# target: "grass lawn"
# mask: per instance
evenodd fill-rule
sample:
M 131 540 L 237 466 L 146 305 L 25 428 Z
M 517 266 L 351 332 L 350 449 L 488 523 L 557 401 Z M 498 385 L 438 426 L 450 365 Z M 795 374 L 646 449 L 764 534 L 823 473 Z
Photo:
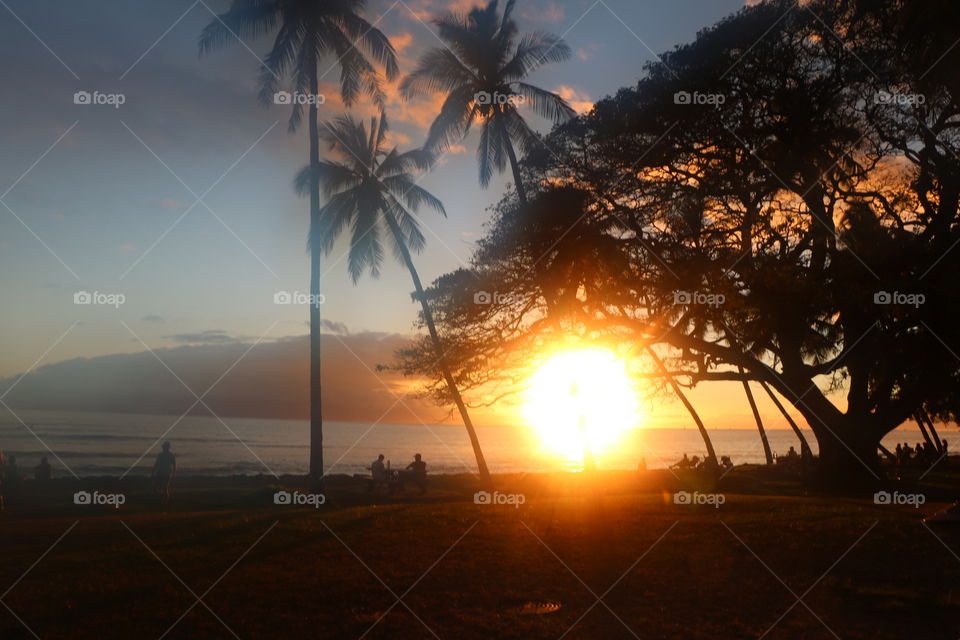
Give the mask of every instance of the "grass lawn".
M 662 474 L 607 473 L 592 484 L 581 476 L 498 477 L 500 491 L 524 493 L 522 506 L 474 504 L 469 477 L 433 478 L 430 493 L 374 498 L 345 478 L 331 484 L 328 503 L 318 509 L 274 504 L 267 479 L 183 480 L 169 512 L 160 513 L 140 479 L 116 486 L 129 497 L 121 509 L 70 505 L 76 481 L 59 481 L 44 495 L 9 505 L 0 520 L 0 621 L 0 638 L 160 638 L 361 638 L 712 638 L 958 638 L 960 626 L 960 527 L 927 529 L 920 517 L 946 505 L 953 481 L 933 473 L 925 490 L 933 496 L 921 507 L 875 505 L 871 499 L 801 496 L 795 485 L 737 470 L 718 487 L 726 501 L 720 506 L 675 504 L 668 492 L 678 487 Z M 555 612 L 534 616 L 517 610 L 526 601 L 556 601 L 562 606 Z

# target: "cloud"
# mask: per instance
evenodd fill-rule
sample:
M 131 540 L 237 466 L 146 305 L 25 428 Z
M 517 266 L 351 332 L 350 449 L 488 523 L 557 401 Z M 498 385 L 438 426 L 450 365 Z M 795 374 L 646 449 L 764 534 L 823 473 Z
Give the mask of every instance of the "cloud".
M 577 49 L 575 53 L 578 59 L 585 61 L 588 60 L 594 56 L 596 52 L 602 45 L 598 43 L 591 43 Z
M 136 250 L 136 244 L 127 242 L 129 243 L 120 244 L 119 248 L 121 252 L 126 253 L 130 253 Z
M 188 205 L 177 200 L 172 198 L 164 198 L 155 202 L 156 205 L 162 208 L 172 209 L 177 210 L 185 210 Z
M 325 328 L 332 333 L 340 335 L 349 335 L 350 331 L 344 323 L 337 322 L 325 319 L 321 319 L 320 321 L 323 328 Z
M 151 314 L 152 315 L 147 315 L 140 319 L 142 322 L 162 324 L 166 322 L 163 317 L 159 315 Z
M 561 85 L 556 89 L 556 93 L 566 100 L 575 111 L 579 114 L 586 113 L 593 109 L 594 104 L 590 99 L 589 95 L 574 88 L 565 85 Z
M 44 410 L 114 412 L 181 415 L 195 403 L 195 397 L 169 371 L 173 371 L 197 395 L 210 390 L 203 400 L 217 416 L 305 419 L 309 417 L 309 336 L 303 335 L 255 344 L 238 340 L 155 349 L 155 354 L 143 352 L 74 359 L 45 365 L 25 375 L 4 400 L 13 408 Z M 409 345 L 410 337 L 391 333 L 363 332 L 343 335 L 322 334 L 321 342 L 323 357 L 322 379 L 324 416 L 329 420 L 410 423 L 446 423 L 449 412 L 409 393 L 420 381 L 394 372 L 378 371 L 376 365 L 393 363 L 396 350 Z M 12 386 L 18 377 L 0 379 L 0 393 Z M 207 415 L 206 409 L 194 407 L 193 414 Z M 223 332 L 203 332 L 199 335 L 218 334 Z
M 521 13 L 521 17 L 536 22 L 562 22 L 565 18 L 565 9 L 551 0 L 544 8 L 536 7 L 527 10 Z
M 240 342 L 240 339 L 229 336 L 225 330 L 209 330 L 195 333 L 183 333 L 165 336 L 162 338 L 180 343 L 191 344 L 216 344 L 235 343 Z

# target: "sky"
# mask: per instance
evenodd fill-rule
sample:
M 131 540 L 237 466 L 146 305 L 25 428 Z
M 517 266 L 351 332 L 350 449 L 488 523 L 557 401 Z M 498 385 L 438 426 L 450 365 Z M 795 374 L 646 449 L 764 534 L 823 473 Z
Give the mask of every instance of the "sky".
M 306 162 L 306 131 L 287 132 L 288 108 L 264 108 L 256 101 L 258 59 L 269 47 L 269 39 L 247 41 L 200 58 L 196 44 L 200 30 L 229 3 L 210 0 L 138 0 L 134 2 L 4 0 L 0 7 L 0 80 L 5 88 L 0 105 L 0 287 L 4 311 L 0 316 L 0 375 L 9 387 L 20 373 L 44 369 L 56 384 L 45 392 L 38 379 L 24 380 L 20 402 L 35 405 L 48 390 L 104 373 L 126 353 L 131 370 L 156 369 L 151 375 L 192 379 L 198 393 L 219 378 L 232 359 L 253 344 L 286 353 L 308 330 L 306 305 L 274 305 L 274 294 L 308 290 L 307 203 L 292 192 L 291 179 Z M 637 80 L 654 54 L 692 40 L 698 31 L 740 8 L 744 0 L 519 0 L 515 12 L 521 31 L 546 30 L 561 35 L 575 52 L 569 61 L 536 70 L 530 81 L 565 96 L 579 110 Z M 416 315 L 408 273 L 397 263 L 388 262 L 379 280 L 365 276 L 356 287 L 349 281 L 341 243 L 322 266 L 323 315 L 327 322 L 326 394 L 342 394 L 358 385 L 370 393 L 343 404 L 334 419 L 375 420 L 384 387 L 407 393 L 411 383 L 373 372 L 411 332 Z M 447 219 L 423 211 L 427 247 L 415 260 L 425 282 L 465 264 L 508 179 L 497 177 L 486 190 L 478 187 L 474 134 L 452 149 L 420 183 L 445 203 Z M 369 2 L 364 15 L 393 40 L 403 73 L 412 69 L 423 50 L 440 44 L 428 20 L 440 10 L 470 8 L 470 0 L 380 0 Z M 390 85 L 387 111 L 397 145 L 419 146 L 439 103 L 432 95 L 405 104 Z M 343 113 L 334 85 L 338 73 L 331 59 L 320 87 L 326 98 L 320 117 L 331 118 Z M 749 417 L 747 406 L 724 405 L 725 392 L 697 392 L 735 422 Z M 96 304 L 75 304 L 78 292 L 98 293 Z M 75 104 L 77 93 L 87 92 L 103 104 Z M 152 354 L 165 354 L 180 367 L 165 366 Z M 198 366 L 204 353 L 222 366 Z M 355 111 L 368 114 L 372 105 L 360 103 Z

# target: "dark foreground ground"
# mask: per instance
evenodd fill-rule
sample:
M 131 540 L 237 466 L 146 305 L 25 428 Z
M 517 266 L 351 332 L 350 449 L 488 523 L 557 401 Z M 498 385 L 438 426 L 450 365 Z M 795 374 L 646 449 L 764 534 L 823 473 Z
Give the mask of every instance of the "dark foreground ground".
M 948 504 L 959 484 L 941 472 L 930 473 L 923 485 L 898 487 L 927 496 L 923 507 L 876 505 L 871 499 L 803 496 L 794 481 L 739 467 L 716 488 L 726 499 L 720 507 L 675 504 L 668 491 L 697 488 L 696 477 L 672 478 L 667 472 L 602 474 L 595 482 L 581 476 L 509 476 L 496 479 L 501 491 L 525 494 L 523 506 L 473 504 L 473 477 L 433 478 L 430 493 L 371 498 L 355 481 L 341 477 L 330 484 L 327 503 L 319 509 L 272 504 L 274 487 L 296 488 L 297 478 L 183 479 L 168 513 L 160 513 L 143 482 L 56 481 L 43 495 L 21 495 L 0 518 L 0 638 L 287 638 L 836 638 L 959 638 L 960 627 L 960 525 L 927 528 L 920 518 Z M 71 504 L 74 490 L 124 491 L 128 501 L 119 509 Z M 518 611 L 526 601 L 560 603 L 558 611 L 535 616 Z

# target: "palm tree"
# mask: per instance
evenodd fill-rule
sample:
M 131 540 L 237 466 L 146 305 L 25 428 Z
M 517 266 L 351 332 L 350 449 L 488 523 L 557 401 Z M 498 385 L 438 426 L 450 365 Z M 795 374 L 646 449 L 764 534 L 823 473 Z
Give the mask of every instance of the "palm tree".
M 260 69 L 260 101 L 265 105 L 273 103 L 282 78 L 290 77 L 296 95 L 308 95 L 309 115 L 309 162 L 312 167 L 319 167 L 318 101 L 320 77 L 317 64 L 327 56 L 336 56 L 333 66 L 340 68 L 340 93 L 345 104 L 350 105 L 362 94 L 366 94 L 382 105 L 384 98 L 377 73 L 367 55 L 383 66 L 388 80 L 396 77 L 399 72 L 395 52 L 388 38 L 359 15 L 366 0 L 339 0 L 332 2 L 305 0 L 233 0 L 228 10 L 217 16 L 204 28 L 199 41 L 201 55 L 235 42 L 240 38 L 257 38 L 275 32 L 273 44 Z M 315 490 L 323 487 L 323 447 L 320 364 L 320 252 L 317 244 L 320 213 L 319 184 L 315 181 L 309 185 L 310 203 L 310 238 L 308 249 L 311 257 L 310 358 L 310 477 Z M 302 119 L 303 101 L 291 99 L 292 110 L 288 129 L 295 132 Z
M 417 68 L 402 81 L 400 87 L 403 96 L 409 98 L 426 91 L 443 91 L 446 96 L 440 112 L 430 128 L 425 147 L 432 151 L 442 150 L 464 138 L 476 121 L 482 123 L 478 150 L 480 185 L 487 187 L 494 171 L 502 172 L 509 160 L 521 207 L 525 207 L 527 202 L 514 144 L 525 154 L 538 139 L 516 107 L 520 104 L 528 104 L 541 116 L 558 123 L 576 114 L 562 97 L 523 81 L 530 73 L 545 63 L 563 61 L 571 55 L 570 47 L 559 37 L 549 33 L 537 32 L 525 35 L 515 45 L 518 29 L 511 15 L 516 0 L 508 0 L 501 17 L 498 13 L 498 0 L 491 0 L 486 6 L 473 8 L 467 15 L 448 13 L 434 20 L 439 36 L 447 46 L 432 49 L 423 55 Z
M 489 472 L 473 424 L 451 373 L 421 281 L 412 259 L 411 250 L 418 252 L 425 246 L 425 239 L 414 213 L 424 204 L 445 216 L 445 210 L 440 200 L 418 185 L 412 171 L 429 169 L 433 155 L 421 149 L 400 153 L 395 146 L 387 150 L 386 137 L 389 129 L 386 117 L 381 111 L 380 116 L 371 118 L 369 132 L 364 123 L 345 115 L 328 124 L 322 136 L 340 159 L 319 162 L 314 173 L 309 165 L 299 173 L 294 182 L 295 189 L 302 194 L 314 183 L 321 183 L 327 201 L 320 211 L 320 225 L 312 230 L 311 242 L 323 253 L 329 252 L 340 234 L 349 228 L 351 234 L 347 268 L 355 285 L 366 270 L 378 277 L 384 256 L 382 237 L 387 237 L 395 255 L 409 271 L 436 354 L 436 360 L 466 428 L 475 454 L 482 483 L 489 485 Z
M 758 407 L 748 381 L 745 376 L 742 380 L 743 387 L 755 421 L 759 432 L 765 456 L 766 464 L 770 465 L 773 464 L 773 458 L 768 439 Z M 744 371 L 743 367 L 739 367 L 740 374 L 744 376 Z

